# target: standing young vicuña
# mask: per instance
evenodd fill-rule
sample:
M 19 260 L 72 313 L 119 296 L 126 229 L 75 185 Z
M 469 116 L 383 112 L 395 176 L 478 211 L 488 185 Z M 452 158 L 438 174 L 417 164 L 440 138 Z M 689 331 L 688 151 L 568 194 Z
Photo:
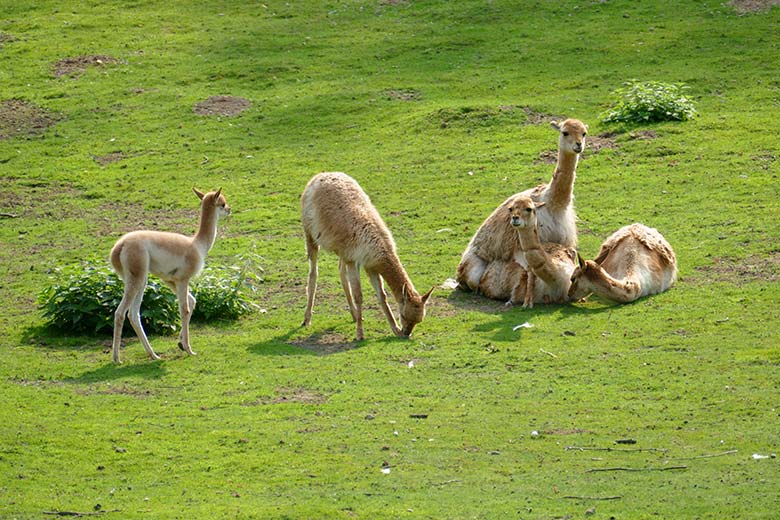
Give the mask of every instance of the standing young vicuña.
M 111 251 L 110 260 L 114 269 L 124 282 L 124 295 L 115 313 L 112 353 L 114 362 L 119 363 L 122 330 L 126 314 L 151 359 L 160 359 L 153 350 L 143 329 L 140 317 L 140 310 L 149 272 L 155 275 L 176 293 L 182 324 L 178 346 L 191 355 L 195 355 L 189 343 L 189 323 L 196 301 L 189 291 L 189 281 L 202 270 L 207 254 L 215 242 L 218 217 L 229 215 L 230 209 L 221 190 L 204 194 L 193 187 L 194 192 L 201 200 L 201 212 L 199 228 L 196 234 L 191 237 L 176 233 L 143 230 L 127 233 L 118 240 Z
M 559 131 L 558 152 L 557 164 L 551 181 L 510 197 L 496 209 L 483 223 L 472 238 L 462 257 L 457 273 L 457 280 L 462 288 L 478 291 L 481 280 L 487 269 L 496 270 L 513 270 L 506 266 L 490 266 L 491 262 L 512 262 L 512 255 L 519 247 L 519 238 L 506 217 L 510 202 L 518 195 L 529 196 L 535 202 L 544 202 L 537 215 L 539 237 L 542 243 L 555 243 L 574 248 L 577 244 L 577 235 L 573 202 L 573 188 L 579 155 L 584 150 L 587 127 L 581 121 L 574 119 L 566 119 L 563 123 L 551 122 L 552 127 Z
M 663 292 L 673 284 L 677 275 L 677 262 L 675 254 L 671 246 L 657 230 L 635 222 L 620 229 L 611 235 L 602 245 L 598 255 L 593 261 L 585 261 L 579 256 L 579 266 L 572 275 L 569 296 L 571 300 L 577 300 L 593 293 L 614 301 L 626 303 L 647 295 Z
M 309 326 L 311 319 L 318 275 L 317 260 L 320 247 L 333 252 L 339 257 L 339 269 L 341 281 L 352 316 L 357 325 L 357 339 L 361 341 L 364 337 L 362 321 L 362 296 L 359 268 L 363 268 L 376 292 L 382 309 L 395 335 L 409 337 L 415 325 L 423 320 L 425 313 L 425 305 L 433 289 L 420 297 L 399 260 L 391 233 L 366 194 L 354 179 L 343 173 L 319 173 L 309 181 L 301 197 L 303 223 L 309 267 L 307 290 L 307 304 L 303 325 Z M 387 283 L 399 304 L 401 327 L 399 327 L 387 303 L 383 280 Z

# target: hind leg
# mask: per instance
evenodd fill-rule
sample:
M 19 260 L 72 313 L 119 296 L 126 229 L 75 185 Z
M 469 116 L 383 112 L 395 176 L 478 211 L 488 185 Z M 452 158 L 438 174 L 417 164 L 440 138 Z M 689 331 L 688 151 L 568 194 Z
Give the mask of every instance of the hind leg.
M 356 321 L 356 310 L 354 304 L 350 285 L 349 280 L 348 270 L 349 268 L 346 262 L 339 257 L 339 271 L 342 287 L 345 293 L 347 301 L 353 321 Z
M 158 361 L 160 358 L 153 350 L 142 326 L 140 315 L 140 310 L 145 288 L 146 286 L 147 278 L 146 276 L 138 282 L 140 286 L 140 290 L 137 291 L 129 309 L 128 316 L 130 323 L 140 340 L 150 358 Z
M 362 292 L 360 278 L 360 272 L 358 266 L 354 263 L 347 263 L 347 271 L 349 283 L 351 288 L 353 301 L 355 306 L 355 319 L 357 326 L 356 338 L 359 342 L 364 339 L 363 325 L 362 320 Z
M 307 286 L 307 304 L 304 319 L 302 325 L 309 326 L 311 322 L 312 312 L 316 290 L 318 271 L 317 262 L 319 247 L 314 241 L 312 237 L 306 231 L 306 247 L 309 264 L 309 270 Z
M 457 280 L 461 288 L 478 292 L 481 279 L 487 266 L 487 262 L 472 252 L 467 250 L 463 256 L 457 270 Z
M 135 300 L 143 297 L 143 292 L 145 288 L 145 280 L 129 280 L 125 282 L 123 296 L 115 312 L 112 348 L 112 360 L 116 363 L 121 363 L 120 356 L 121 339 L 125 318 L 129 313 Z

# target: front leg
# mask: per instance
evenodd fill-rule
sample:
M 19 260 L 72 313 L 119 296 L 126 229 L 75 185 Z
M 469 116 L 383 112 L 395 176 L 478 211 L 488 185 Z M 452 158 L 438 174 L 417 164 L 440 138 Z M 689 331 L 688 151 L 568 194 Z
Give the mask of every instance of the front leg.
M 380 306 L 386 317 L 390 325 L 392 332 L 397 336 L 402 336 L 402 332 L 387 302 L 386 294 L 381 277 L 376 273 L 368 273 L 372 285 L 376 291 Z
M 523 269 L 522 269 L 518 277 L 517 282 L 512 288 L 510 300 L 505 303 L 506 308 L 524 301 L 527 296 L 528 292 L 528 284 L 529 272 Z
M 176 282 L 176 290 L 182 324 L 178 345 L 180 349 L 185 351 L 190 355 L 197 355 L 191 348 L 189 340 L 189 325 L 193 310 L 196 302 L 194 297 L 189 293 L 188 282 Z
M 536 277 L 534 273 L 530 271 L 526 271 L 527 275 L 527 283 L 523 305 L 524 308 L 533 308 L 534 302 L 535 285 Z

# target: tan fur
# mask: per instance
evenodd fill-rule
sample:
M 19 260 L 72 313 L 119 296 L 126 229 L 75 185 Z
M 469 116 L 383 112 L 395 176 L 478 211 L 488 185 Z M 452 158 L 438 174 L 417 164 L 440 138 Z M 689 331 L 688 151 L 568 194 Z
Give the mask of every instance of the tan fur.
M 362 321 L 362 292 L 360 282 L 360 267 L 364 269 L 376 292 L 382 309 L 395 335 L 409 337 L 415 325 L 423 320 L 425 313 L 425 305 L 433 289 L 422 296 L 418 294 L 399 260 L 392 235 L 368 197 L 355 180 L 342 172 L 319 173 L 309 181 L 301 197 L 302 219 L 306 240 L 307 255 L 309 260 L 309 274 L 307 286 L 307 304 L 303 325 L 310 325 L 318 275 L 317 262 L 319 248 L 334 252 L 339 258 L 339 269 L 341 281 L 352 316 L 357 325 L 357 340 L 364 339 Z M 383 282 L 387 283 L 399 304 L 401 328 L 397 323 L 387 303 Z
M 520 246 L 518 236 L 506 217 L 511 201 L 519 195 L 528 196 L 535 202 L 544 202 L 545 206 L 538 211 L 537 218 L 538 231 L 541 243 L 556 243 L 569 248 L 576 248 L 577 240 L 575 216 L 573 205 L 573 188 L 579 155 L 584 148 L 587 128 L 580 120 L 568 119 L 560 124 L 553 122 L 552 126 L 559 131 L 558 158 L 555 170 L 551 181 L 512 196 L 502 203 L 483 223 L 472 238 L 462 257 L 457 273 L 457 279 L 461 288 L 479 291 L 481 278 L 487 270 L 512 269 L 505 266 L 500 268 L 491 264 L 495 262 L 510 262 L 514 253 Z
M 140 309 L 149 273 L 158 277 L 175 292 L 178 301 L 182 324 L 179 340 L 179 347 L 194 356 L 189 341 L 189 321 L 196 303 L 188 288 L 190 279 L 199 273 L 204 264 L 205 258 L 216 238 L 218 217 L 231 213 L 221 190 L 205 194 L 192 188 L 201 201 L 201 212 L 199 229 L 195 235 L 190 237 L 175 233 L 143 230 L 127 233 L 116 242 L 110 254 L 110 262 L 125 284 L 123 297 L 115 313 L 112 353 L 114 362 L 120 363 L 119 354 L 123 324 L 126 316 L 150 357 L 154 359 L 161 359 L 153 351 L 141 324 Z
M 660 293 L 668 289 L 676 281 L 677 271 L 677 263 L 675 254 L 670 245 L 662 235 L 655 229 L 637 223 L 624 227 L 614 233 L 603 244 L 595 260 L 586 262 L 580 258 L 579 266 L 572 275 L 572 282 L 569 292 L 570 299 L 575 300 L 594 293 L 611 300 L 624 303 L 630 302 L 647 295 Z

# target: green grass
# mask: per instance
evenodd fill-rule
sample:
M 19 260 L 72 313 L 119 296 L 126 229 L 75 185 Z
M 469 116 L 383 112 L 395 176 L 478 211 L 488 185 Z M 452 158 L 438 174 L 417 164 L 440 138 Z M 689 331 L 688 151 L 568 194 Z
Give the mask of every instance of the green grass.
M 581 518 L 595 506 L 595 518 L 771 518 L 780 507 L 778 459 L 752 459 L 778 452 L 780 195 L 776 121 L 780 108 L 780 8 L 741 16 L 724 3 L 652 1 L 569 2 L 346 1 L 338 2 L 15 2 L 3 7 L 0 36 L 1 101 L 20 98 L 62 118 L 43 133 L 0 140 L 1 212 L 0 259 L 0 518 L 42 518 L 45 511 L 110 511 L 113 518 Z M 427 317 L 409 341 L 393 338 L 372 295 L 366 290 L 366 341 L 357 344 L 338 280 L 336 257 L 321 254 L 319 296 L 311 329 L 301 329 L 307 269 L 297 201 L 307 180 L 320 170 L 345 171 L 362 183 L 395 235 L 401 259 L 421 291 L 453 275 L 461 253 L 481 221 L 507 196 L 549 179 L 553 167 L 537 159 L 555 147 L 557 136 L 546 124 L 529 124 L 524 109 L 578 118 L 589 124 L 591 137 L 613 131 L 613 147 L 585 154 L 575 186 L 583 255 L 591 258 L 611 231 L 636 220 L 658 228 L 672 244 L 680 261 L 680 280 L 671 291 L 621 307 L 604 302 L 505 310 L 501 303 L 443 289 L 435 290 Z M 193 358 L 178 352 L 175 335 L 150 338 L 161 362 L 151 362 L 131 335 L 119 367 L 110 363 L 110 337 L 69 336 L 47 330 L 34 301 L 55 267 L 106 256 L 120 234 L 140 226 L 192 233 L 198 214 L 192 185 L 204 190 L 222 187 L 235 214 L 223 223 L 210 259 L 228 265 L 250 249 L 264 259 L 257 312 L 236 322 L 192 325 Z M 699 116 L 690 121 L 626 128 L 598 123 L 613 91 L 629 79 L 687 84 Z M 245 97 L 253 106 L 237 117 L 200 117 L 192 106 L 214 94 Z M 122 62 L 55 78 L 54 62 L 79 55 L 108 55 Z M 686 465 L 685 470 L 590 472 L 614 467 L 657 468 Z M 569 446 L 654 449 L 665 451 L 579 451 Z M 102 166 L 94 158 L 116 152 L 124 158 Z M 390 91 L 414 94 L 406 102 Z M 527 320 L 534 328 L 511 330 Z

